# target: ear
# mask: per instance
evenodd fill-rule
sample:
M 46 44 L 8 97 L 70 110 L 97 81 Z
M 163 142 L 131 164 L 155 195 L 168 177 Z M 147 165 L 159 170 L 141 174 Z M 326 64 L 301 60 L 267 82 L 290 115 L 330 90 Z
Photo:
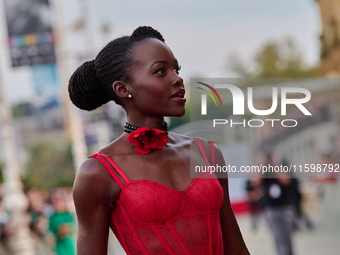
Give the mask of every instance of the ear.
M 127 83 L 122 81 L 115 81 L 112 86 L 113 89 L 117 96 L 121 98 L 128 98 L 128 96 L 130 93 L 127 88 Z

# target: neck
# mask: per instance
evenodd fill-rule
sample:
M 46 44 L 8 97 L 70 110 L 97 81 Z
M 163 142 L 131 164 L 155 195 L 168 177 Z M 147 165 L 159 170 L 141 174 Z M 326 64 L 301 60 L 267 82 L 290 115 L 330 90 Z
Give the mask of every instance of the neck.
M 141 118 L 134 116 L 128 116 L 127 119 L 127 123 L 129 123 L 131 125 L 139 127 L 146 127 L 159 129 L 164 125 L 165 121 L 163 117 L 156 117 L 158 118 L 152 117 L 154 118 L 144 117 L 144 116 Z
M 135 131 L 140 128 L 142 128 L 137 126 L 132 125 L 127 122 L 126 123 L 124 126 L 124 131 L 127 133 L 131 133 Z M 163 122 L 165 123 L 161 126 L 163 127 L 157 128 L 157 129 L 167 132 L 168 130 L 168 126 L 166 122 Z M 154 127 L 153 129 L 155 129 Z

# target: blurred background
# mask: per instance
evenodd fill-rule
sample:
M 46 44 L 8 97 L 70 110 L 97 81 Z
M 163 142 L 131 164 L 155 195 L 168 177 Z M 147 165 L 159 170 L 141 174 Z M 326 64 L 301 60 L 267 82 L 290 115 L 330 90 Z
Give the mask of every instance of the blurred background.
M 182 66 L 181 74 L 188 88 L 191 77 L 222 78 L 336 78 L 340 76 L 340 2 L 336 0 L 289 0 L 283 1 L 257 0 L 174 1 L 168 2 L 148 0 L 144 1 L 74 0 L 0 0 L 0 122 L 1 126 L 0 149 L 0 254 L 74 254 L 76 223 L 72 199 L 72 186 L 76 170 L 82 161 L 121 134 L 125 123 L 125 115 L 120 107 L 110 103 L 92 112 L 84 112 L 73 107 L 68 99 L 67 90 L 68 79 L 74 70 L 85 61 L 93 59 L 97 53 L 106 43 L 114 38 L 131 33 L 137 26 L 148 25 L 160 31 Z M 294 155 L 302 155 L 302 162 L 339 164 L 340 154 L 339 112 L 340 84 L 329 86 L 315 86 L 314 93 L 331 103 L 328 107 L 328 115 L 315 124 L 313 133 L 305 129 L 289 134 L 273 145 L 268 137 L 250 134 L 250 138 L 233 129 L 223 150 L 226 160 L 233 160 L 242 151 L 244 162 L 258 163 L 256 149 L 261 145 L 269 143 L 280 159 L 288 151 L 289 161 L 295 161 Z M 325 176 L 319 180 L 302 179 L 299 185 L 300 206 L 303 216 L 296 220 L 293 241 L 296 254 L 339 254 L 340 222 L 339 175 Z M 275 247 L 272 235 L 261 213 L 261 204 L 257 203 L 262 195 L 261 190 L 254 190 L 246 179 L 229 178 L 231 201 L 238 221 L 251 254 L 275 254 Z M 188 113 L 182 118 L 168 119 L 171 129 L 177 132 L 187 133 L 190 117 Z M 110 236 L 109 254 L 124 254 L 116 240 Z M 321 139 L 311 139 L 316 129 L 320 135 Z M 261 102 L 268 105 L 268 99 L 264 95 Z

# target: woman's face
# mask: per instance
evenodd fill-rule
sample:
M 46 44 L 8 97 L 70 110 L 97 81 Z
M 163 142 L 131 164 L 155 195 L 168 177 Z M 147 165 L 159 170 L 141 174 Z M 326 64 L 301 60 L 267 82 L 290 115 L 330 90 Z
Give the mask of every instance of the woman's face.
M 132 55 L 134 64 L 129 68 L 128 72 L 131 78 L 130 87 L 128 89 L 131 94 L 135 109 L 133 109 L 146 116 L 150 117 L 171 116 L 182 116 L 186 113 L 184 107 L 186 100 L 184 97 L 185 92 L 184 87 L 183 80 L 179 75 L 179 65 L 171 50 L 162 42 L 153 38 L 147 38 L 135 45 L 132 50 Z

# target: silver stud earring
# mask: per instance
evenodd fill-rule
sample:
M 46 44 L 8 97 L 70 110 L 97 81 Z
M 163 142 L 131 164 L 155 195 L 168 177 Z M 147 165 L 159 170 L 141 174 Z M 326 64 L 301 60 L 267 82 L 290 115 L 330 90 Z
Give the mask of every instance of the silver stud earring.
M 132 95 L 130 94 L 129 93 L 128 98 L 132 98 Z

